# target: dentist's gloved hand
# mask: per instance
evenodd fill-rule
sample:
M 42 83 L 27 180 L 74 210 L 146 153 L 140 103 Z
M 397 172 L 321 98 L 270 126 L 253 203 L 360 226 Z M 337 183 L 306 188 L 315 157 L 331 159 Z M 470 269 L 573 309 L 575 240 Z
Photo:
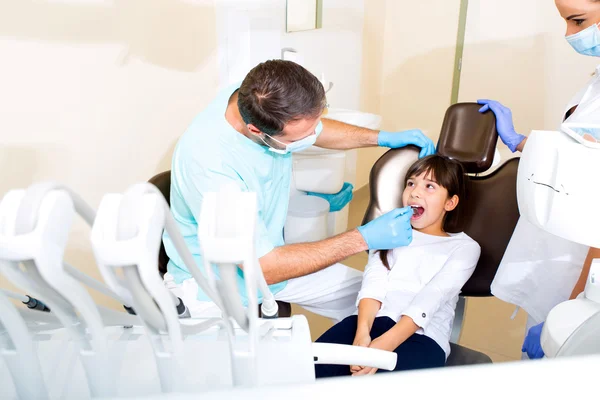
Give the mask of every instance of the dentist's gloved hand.
M 328 201 L 330 205 L 330 212 L 336 212 L 341 210 L 352 200 L 353 196 L 353 185 L 348 182 L 345 182 L 342 187 L 341 191 L 335 194 L 325 194 L 314 192 L 307 192 L 308 194 L 313 196 L 320 197 Z
M 378 135 L 378 145 L 382 147 L 397 148 L 404 147 L 408 145 L 414 145 L 421 148 L 419 159 L 429 155 L 434 154 L 436 150 L 433 141 L 423 134 L 421 130 L 415 129 L 412 130 L 397 132 L 380 131 Z
M 538 359 L 544 357 L 544 353 L 541 344 L 541 335 L 544 323 L 542 323 L 532 327 L 528 332 L 523 344 L 522 348 L 522 352 L 526 352 L 530 359 Z
M 410 222 L 413 212 L 412 207 L 406 207 L 393 210 L 377 218 L 362 226 L 358 227 L 358 230 L 361 234 L 370 250 L 387 250 L 408 245 L 412 240 L 412 227 Z
M 524 135 L 518 134 L 515 130 L 511 110 L 500 103 L 493 100 L 479 99 L 477 103 L 484 106 L 478 111 L 483 114 L 489 110 L 493 112 L 496 118 L 496 127 L 499 135 L 504 144 L 514 153 L 517 149 L 517 146 L 526 138 Z

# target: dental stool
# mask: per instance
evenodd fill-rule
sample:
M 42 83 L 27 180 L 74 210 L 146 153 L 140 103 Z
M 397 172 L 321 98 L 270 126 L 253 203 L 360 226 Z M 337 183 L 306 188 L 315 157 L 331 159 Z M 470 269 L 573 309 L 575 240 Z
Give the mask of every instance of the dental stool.
M 516 183 L 519 158 L 509 159 L 492 172 L 483 176 L 479 175 L 489 170 L 492 164 L 497 138 L 494 115 L 490 113 L 482 114 L 478 112 L 480 105 L 473 103 L 459 103 L 450 107 L 446 113 L 437 148 L 438 153 L 462 162 L 470 177 L 469 198 L 465 199 L 467 204 L 461 226 L 451 231 L 458 232 L 463 231 L 480 244 L 481 250 L 479 261 L 473 274 L 462 289 L 457 307 L 451 342 L 451 352 L 446 365 L 451 366 L 487 363 L 492 363 L 490 357 L 483 353 L 469 349 L 455 343 L 458 339 L 464 312 L 464 297 L 491 297 L 491 284 L 507 247 L 519 217 L 516 192 Z M 403 182 L 408 168 L 418 159 L 419 149 L 413 146 L 404 148 L 388 150 L 375 164 L 370 173 L 370 201 L 363 220 L 363 224 L 397 207 L 402 207 Z
M 169 170 L 158 174 L 151 178 L 148 182 L 157 187 L 170 206 L 171 171 Z M 167 267 L 169 260 L 169 258 L 166 252 L 164 245 L 161 240 L 161 247 L 160 247 L 158 264 L 161 277 L 164 277 L 167 271 Z M 280 318 L 286 318 L 291 316 L 291 306 L 289 303 L 277 301 L 279 309 L 278 314 Z M 259 306 L 259 316 L 261 316 L 261 311 Z

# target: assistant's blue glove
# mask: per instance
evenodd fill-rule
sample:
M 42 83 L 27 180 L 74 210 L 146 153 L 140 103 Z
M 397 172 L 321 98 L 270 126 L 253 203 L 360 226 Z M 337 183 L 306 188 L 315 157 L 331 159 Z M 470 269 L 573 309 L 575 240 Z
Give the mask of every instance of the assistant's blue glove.
M 336 212 L 341 210 L 352 200 L 353 196 L 353 185 L 347 182 L 345 182 L 340 192 L 333 194 L 327 194 L 312 192 L 306 193 L 309 195 L 320 197 L 328 201 L 330 205 L 330 212 Z
M 397 132 L 380 131 L 378 135 L 378 145 L 382 147 L 397 148 L 403 147 L 409 145 L 414 145 L 421 148 L 419 159 L 429 155 L 434 154 L 436 150 L 433 141 L 423 134 L 421 130 L 415 129 L 412 130 Z
M 517 149 L 517 147 L 525 138 L 525 136 L 517 133 L 514 128 L 512 114 L 511 110 L 500 103 L 493 100 L 479 99 L 477 103 L 484 106 L 479 111 L 481 114 L 490 110 L 493 112 L 496 118 L 496 127 L 499 135 L 504 144 L 514 153 Z
M 410 222 L 413 212 L 412 207 L 404 207 L 395 209 L 385 214 L 358 228 L 367 245 L 370 250 L 387 250 L 409 245 L 412 240 L 412 227 Z
M 544 323 L 542 323 L 537 325 L 530 328 L 522 346 L 522 352 L 526 352 L 530 359 L 538 359 L 544 357 L 544 353 L 541 344 L 541 335 Z

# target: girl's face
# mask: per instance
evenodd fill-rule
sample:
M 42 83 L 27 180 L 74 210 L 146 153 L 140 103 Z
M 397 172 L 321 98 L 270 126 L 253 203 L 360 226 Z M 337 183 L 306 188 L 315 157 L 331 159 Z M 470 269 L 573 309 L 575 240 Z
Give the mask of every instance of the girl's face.
M 588 0 L 555 0 L 556 7 L 561 15 L 565 20 L 567 24 L 566 36 L 575 34 L 591 26 L 591 25 L 600 23 L 600 1 Z
M 413 228 L 423 233 L 434 235 L 445 235 L 443 228 L 444 217 L 446 213 L 455 209 L 459 201 L 458 196 L 449 197 L 447 189 L 441 186 L 435 181 L 435 177 L 429 172 L 425 172 L 418 176 L 413 176 L 408 179 L 402 196 L 403 206 L 412 206 L 414 214 L 411 219 L 411 224 Z

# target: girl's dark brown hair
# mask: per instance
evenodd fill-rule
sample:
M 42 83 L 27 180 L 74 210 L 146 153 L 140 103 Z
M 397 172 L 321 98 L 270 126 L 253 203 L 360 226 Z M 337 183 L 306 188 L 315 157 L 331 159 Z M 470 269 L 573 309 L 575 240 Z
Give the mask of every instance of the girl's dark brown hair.
M 456 194 L 459 199 L 459 203 L 455 209 L 446 213 L 443 223 L 443 228 L 445 232 L 459 232 L 461 227 L 460 225 L 463 215 L 464 206 L 467 199 L 468 181 L 463 165 L 460 162 L 438 154 L 434 154 L 418 160 L 408 170 L 404 180 L 404 187 L 410 178 L 413 178 L 425 173 L 426 176 L 430 174 L 437 183 L 448 191 L 449 199 Z M 383 250 L 378 253 L 381 260 L 388 270 L 390 269 L 388 258 L 388 250 Z

